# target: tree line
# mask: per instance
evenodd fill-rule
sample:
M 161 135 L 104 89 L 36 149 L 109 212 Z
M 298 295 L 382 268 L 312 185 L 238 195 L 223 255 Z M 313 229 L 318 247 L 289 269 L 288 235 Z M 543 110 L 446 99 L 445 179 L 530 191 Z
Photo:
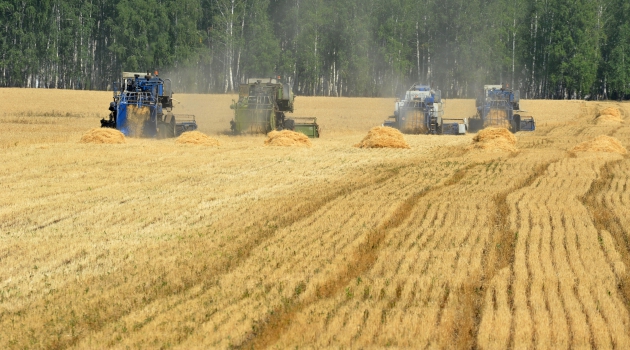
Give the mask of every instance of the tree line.
M 445 97 L 473 97 L 484 84 L 506 83 L 519 90 L 524 98 L 565 98 L 630 99 L 630 1 L 624 0 L 231 0 L 0 0 L 0 86 L 108 90 L 122 71 L 160 71 L 160 75 L 171 78 L 177 92 L 221 93 L 232 92 L 247 78 L 281 76 L 301 95 L 346 96 L 397 96 L 414 82 L 423 82 L 441 89 Z

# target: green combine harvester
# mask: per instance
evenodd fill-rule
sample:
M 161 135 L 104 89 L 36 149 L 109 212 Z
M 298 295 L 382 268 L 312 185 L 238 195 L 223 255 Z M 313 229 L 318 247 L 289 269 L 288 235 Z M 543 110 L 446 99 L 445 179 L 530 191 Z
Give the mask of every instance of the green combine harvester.
M 231 122 L 231 129 L 234 134 L 249 134 L 266 133 L 273 131 L 289 130 L 302 133 L 311 138 L 318 138 L 320 134 L 320 129 L 315 118 L 309 118 L 295 117 L 287 118 L 284 112 L 293 112 L 294 104 L 294 97 L 290 84 L 282 83 L 279 79 L 271 78 L 261 79 L 249 79 L 247 83 L 239 85 L 239 100 L 232 103 L 231 107 L 234 111 L 234 118 Z

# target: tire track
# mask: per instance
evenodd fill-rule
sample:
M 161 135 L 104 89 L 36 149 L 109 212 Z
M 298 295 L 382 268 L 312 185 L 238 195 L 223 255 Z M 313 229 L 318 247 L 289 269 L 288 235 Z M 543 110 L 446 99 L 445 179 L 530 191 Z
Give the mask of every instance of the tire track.
M 157 271 L 149 286 L 158 286 L 140 291 L 139 297 L 144 301 L 134 306 L 117 309 L 119 302 L 115 301 L 99 300 L 104 305 L 99 312 L 87 318 L 75 320 L 76 324 L 71 325 L 73 329 L 85 329 L 87 332 L 71 332 L 69 328 L 66 333 L 74 334 L 69 338 L 53 339 L 43 344 L 60 349 L 67 348 L 77 345 L 90 333 L 97 332 L 138 310 L 145 308 L 162 300 L 180 294 L 182 299 L 171 305 L 173 306 L 201 295 L 209 288 L 222 276 L 230 273 L 248 259 L 256 248 L 272 237 L 275 233 L 284 228 L 309 217 L 330 202 L 352 193 L 390 180 L 399 174 L 401 167 L 397 166 L 392 166 L 382 170 L 368 181 L 346 184 L 347 181 L 341 182 L 331 191 L 318 197 L 311 197 L 297 205 L 286 208 L 286 211 L 278 210 L 274 215 L 278 217 L 275 224 L 270 226 L 262 223 L 257 227 L 252 227 L 252 233 L 244 236 L 248 239 L 229 248 L 224 255 L 210 266 L 204 266 L 203 272 L 199 270 L 195 278 L 182 277 L 179 285 L 173 284 L 166 272 Z M 112 281 L 113 285 L 118 285 L 117 289 L 124 289 L 126 284 L 121 281 Z M 180 342 L 185 340 L 192 331 L 178 338 Z M 120 271 L 120 276 L 131 274 L 134 271 Z M 192 294 L 187 293 L 201 284 L 201 288 Z M 107 345 L 111 347 L 125 338 L 122 338 Z M 143 251 L 147 247 L 140 247 L 135 251 Z M 114 291 L 110 289 L 110 295 L 116 295 Z M 46 302 L 55 303 L 55 298 Z M 85 284 L 91 284 L 87 280 Z
M 515 260 L 516 246 L 518 235 L 511 228 L 509 219 L 511 212 L 507 199 L 508 195 L 530 186 L 538 179 L 543 176 L 551 165 L 560 161 L 562 159 L 557 159 L 540 164 L 534 168 L 533 172 L 506 191 L 500 192 L 492 198 L 495 210 L 490 219 L 491 225 L 491 235 L 488 246 L 483 250 L 488 253 L 483 255 L 484 259 L 482 263 L 484 270 L 477 281 L 470 281 L 474 284 L 463 290 L 478 290 L 484 294 L 482 298 L 470 298 L 472 314 L 474 315 L 474 323 L 472 331 L 472 348 L 478 348 L 478 337 L 482 314 L 483 302 L 495 291 L 490 286 L 495 276 L 504 268 L 509 268 L 509 282 L 507 286 L 508 304 L 510 309 L 514 310 L 514 290 L 515 272 L 513 266 Z M 514 321 L 511 322 L 508 345 L 513 347 L 515 334 Z
M 603 197 L 606 191 L 610 190 L 612 182 L 615 177 L 614 167 L 619 166 L 624 160 L 619 160 L 604 164 L 600 169 L 600 177 L 593 181 L 587 193 L 580 199 L 589 212 L 593 224 L 599 233 L 600 242 L 601 240 L 602 231 L 608 231 L 613 238 L 617 249 L 625 266 L 630 267 L 630 232 L 622 224 L 612 209 L 607 207 Z M 624 305 L 630 314 L 630 274 L 626 273 L 623 277 L 618 276 L 619 280 L 618 290 L 623 299 Z
M 387 219 L 371 232 L 357 248 L 339 274 L 333 278 L 316 286 L 314 296 L 308 299 L 300 301 L 299 296 L 295 296 L 289 300 L 285 300 L 283 304 L 274 310 L 269 317 L 260 321 L 246 337 L 244 341 L 234 348 L 241 349 L 254 349 L 265 348 L 278 341 L 290 325 L 293 318 L 299 313 L 310 305 L 322 299 L 332 298 L 344 288 L 349 282 L 368 271 L 373 267 L 378 257 L 383 243 L 391 231 L 399 227 L 410 217 L 412 210 L 422 198 L 440 189 L 457 184 L 465 177 L 468 171 L 482 163 L 472 163 L 458 170 L 441 185 L 426 188 L 419 191 L 406 198 Z

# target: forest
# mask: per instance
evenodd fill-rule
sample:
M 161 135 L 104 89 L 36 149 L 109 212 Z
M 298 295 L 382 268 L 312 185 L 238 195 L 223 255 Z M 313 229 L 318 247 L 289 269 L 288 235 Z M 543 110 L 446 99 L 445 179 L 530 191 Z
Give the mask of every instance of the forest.
M 238 84 L 248 78 L 278 76 L 291 84 L 297 95 L 376 97 L 397 96 L 416 81 L 430 84 L 448 98 L 471 98 L 486 84 L 511 84 L 525 98 L 558 99 L 630 99 L 630 0 L 217 0 L 0 0 L 0 87 L 11 87 L 110 90 L 122 71 L 160 71 L 160 76 L 172 79 L 177 93 L 229 93 L 238 88 Z

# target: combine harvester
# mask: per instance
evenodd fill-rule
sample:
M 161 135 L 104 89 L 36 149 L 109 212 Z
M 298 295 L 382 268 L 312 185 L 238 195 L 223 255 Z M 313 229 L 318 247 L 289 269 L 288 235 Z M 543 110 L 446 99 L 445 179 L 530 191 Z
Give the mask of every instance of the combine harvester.
M 529 116 L 523 116 L 519 113 L 526 112 L 520 110 L 520 95 L 518 90 L 514 91 L 501 85 L 485 85 L 483 95 L 476 100 L 477 114 L 474 118 L 469 118 L 469 128 L 470 132 L 476 132 L 487 127 L 504 127 L 514 133 L 521 131 L 535 131 L 535 121 L 533 117 Z
M 413 134 L 438 134 L 461 135 L 466 133 L 467 129 L 467 119 L 447 119 L 442 117 L 444 113 L 440 90 L 432 90 L 428 85 L 415 84 L 406 92 L 404 100 L 396 101 L 394 115 L 384 122 L 383 126 L 395 128 L 404 133 Z
M 123 72 L 119 92 L 114 83 L 114 101 L 110 103 L 110 111 L 109 120 L 101 119 L 101 127 L 114 128 L 121 131 L 125 136 L 138 137 L 152 137 L 163 138 L 176 137 L 187 131 L 197 130 L 197 124 L 194 115 L 175 115 L 171 114 L 173 103 L 170 79 L 160 79 L 157 72 L 153 75 L 149 74 Z
M 239 100 L 232 103 L 231 107 L 234 111 L 234 119 L 230 122 L 232 132 L 237 135 L 247 133 L 253 134 L 260 133 L 267 133 L 273 130 L 289 130 L 303 133 L 311 138 L 318 138 L 320 134 L 320 129 L 315 118 L 301 118 L 297 117 L 287 118 L 284 112 L 294 112 L 294 96 L 290 85 L 280 82 L 280 77 L 276 78 L 254 79 L 249 79 L 247 83 L 239 85 Z

